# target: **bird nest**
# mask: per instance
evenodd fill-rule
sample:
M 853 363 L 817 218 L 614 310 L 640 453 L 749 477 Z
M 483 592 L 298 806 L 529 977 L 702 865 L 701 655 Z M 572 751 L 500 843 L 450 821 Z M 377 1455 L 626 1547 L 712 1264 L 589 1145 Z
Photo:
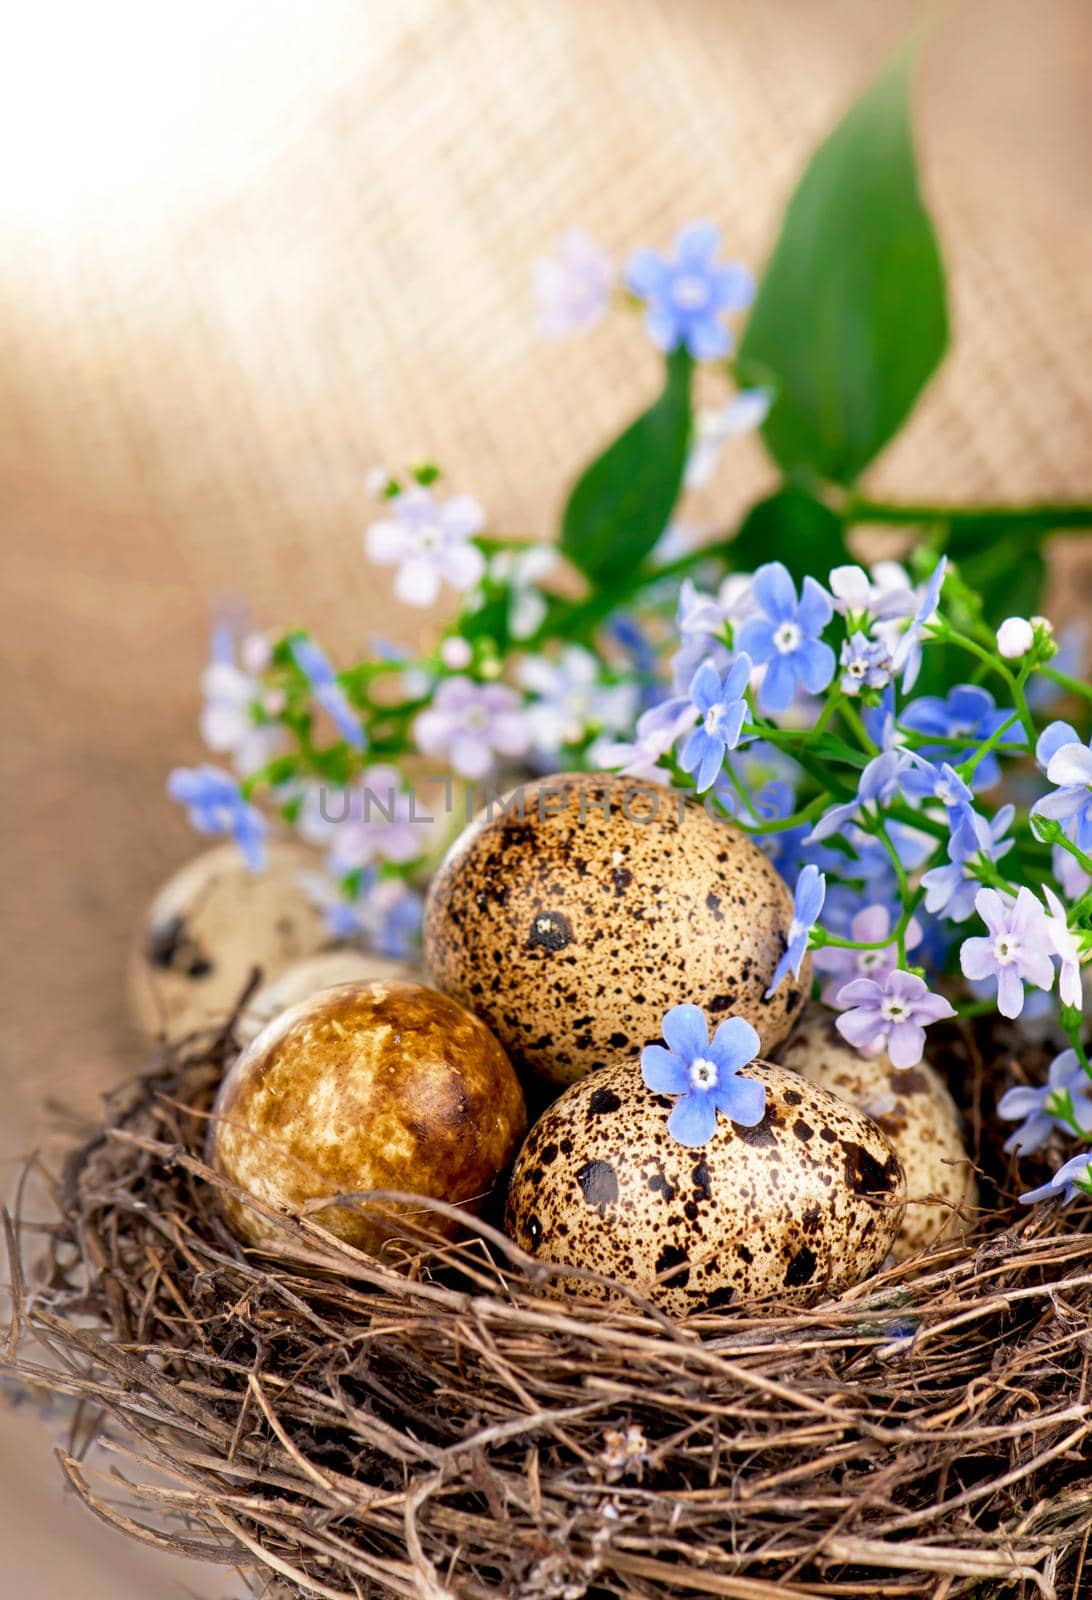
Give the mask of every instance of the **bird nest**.
M 69 1447 L 58 1454 L 70 1486 L 100 1518 L 133 1536 L 182 1555 L 239 1568 L 254 1593 L 431 1600 L 606 1600 L 614 1596 L 834 1597 L 1087 1596 L 1092 1575 L 1092 1214 L 1089 1207 L 1018 1209 L 1007 1159 L 992 1144 L 992 1088 L 972 1041 L 955 1039 L 987 1208 L 966 1241 L 941 1245 L 814 1309 L 720 1310 L 675 1323 L 630 1292 L 606 1307 L 565 1296 L 566 1270 L 532 1262 L 488 1222 L 470 1224 L 457 1244 L 430 1230 L 429 1205 L 399 1216 L 404 1240 L 385 1263 L 353 1251 L 303 1216 L 287 1222 L 295 1262 L 245 1251 L 222 1224 L 215 1196 L 225 1186 L 201 1158 L 208 1106 L 233 1044 L 228 1032 L 191 1041 L 109 1102 L 105 1124 L 75 1150 L 52 1194 L 57 1213 L 41 1237 L 23 1215 L 8 1225 L 14 1280 L 13 1367 L 23 1383 L 73 1399 Z

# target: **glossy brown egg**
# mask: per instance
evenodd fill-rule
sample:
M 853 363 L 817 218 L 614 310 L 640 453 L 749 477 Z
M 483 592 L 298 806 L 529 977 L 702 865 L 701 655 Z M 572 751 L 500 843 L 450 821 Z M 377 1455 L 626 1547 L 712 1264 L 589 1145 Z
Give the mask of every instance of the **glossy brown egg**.
M 241 1189 L 281 1211 L 296 1212 L 308 1201 L 369 1190 L 397 1190 L 430 1196 L 475 1211 L 512 1160 L 527 1123 L 522 1092 L 506 1054 L 481 1021 L 448 996 L 405 982 L 373 982 L 328 988 L 282 1013 L 254 1039 L 225 1077 L 214 1108 L 209 1137 L 209 1164 Z M 398 1213 L 380 1213 L 359 1202 L 311 1212 L 312 1220 L 360 1249 L 376 1252 L 398 1229 Z M 227 1221 L 242 1240 L 261 1246 L 284 1248 L 284 1230 L 245 1203 L 229 1196 L 223 1201 Z M 437 1216 L 423 1211 L 421 1221 L 439 1227 Z
M 834 1096 L 780 1067 L 754 1063 L 742 1073 L 766 1085 L 766 1115 L 758 1126 L 746 1129 L 721 1116 L 711 1140 L 697 1149 L 678 1144 L 666 1130 L 674 1100 L 646 1089 L 637 1061 L 609 1067 L 567 1089 L 534 1126 L 517 1158 L 509 1188 L 505 1226 L 511 1237 L 536 1259 L 586 1268 L 630 1286 L 673 1315 L 771 1297 L 801 1303 L 834 1294 L 866 1277 L 885 1259 L 901 1221 L 904 1180 L 897 1156 L 876 1124 Z M 603 1287 L 577 1279 L 559 1279 L 566 1292 L 595 1299 L 611 1298 Z
M 900 1261 L 939 1239 L 959 1238 L 966 1230 L 979 1200 L 973 1167 L 968 1159 L 959 1112 L 941 1075 L 926 1061 L 911 1069 L 894 1068 L 886 1054 L 866 1059 L 837 1032 L 834 1013 L 817 1004 L 809 1004 L 791 1038 L 779 1051 L 779 1061 L 869 1115 L 884 1132 L 899 1155 L 907 1178 L 907 1209 L 892 1248 L 895 1259 Z
M 643 1044 L 659 1039 L 664 1012 L 684 1000 L 701 1005 L 714 1020 L 734 1013 L 755 1026 L 767 1054 L 787 1035 L 811 983 L 809 962 L 797 982 L 789 976 L 771 999 L 765 993 L 785 945 L 793 909 L 791 892 L 767 859 L 740 831 L 679 792 L 604 774 L 576 774 L 536 780 L 479 815 L 454 844 L 434 878 L 425 911 L 425 955 L 435 982 L 483 1016 L 519 1066 L 557 1085 L 576 1081 L 591 1071 L 633 1059 Z
M 133 1018 L 147 1035 L 177 1038 L 197 1029 L 222 1023 L 230 1014 L 253 971 L 258 968 L 264 981 L 275 977 L 289 965 L 326 947 L 331 939 L 322 914 L 308 896 L 302 879 L 319 866 L 319 858 L 308 848 L 289 842 L 270 842 L 265 871 L 251 873 L 233 842 L 221 844 L 193 859 L 167 882 L 150 907 L 130 968 L 129 987 Z

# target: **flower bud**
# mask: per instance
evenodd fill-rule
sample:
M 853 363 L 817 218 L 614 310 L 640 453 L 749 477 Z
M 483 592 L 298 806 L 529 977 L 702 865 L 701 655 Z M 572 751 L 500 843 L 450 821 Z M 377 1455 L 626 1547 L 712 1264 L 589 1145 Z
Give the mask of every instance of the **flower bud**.
M 440 648 L 441 660 L 448 669 L 454 671 L 462 671 L 470 665 L 473 657 L 472 648 L 466 639 L 459 636 L 452 636 L 443 641 Z
M 1031 649 L 1034 642 L 1034 632 L 1030 622 L 1021 617 L 1009 617 L 1003 621 L 997 630 L 996 638 L 999 652 L 1004 659 L 1016 660 L 1025 656 Z

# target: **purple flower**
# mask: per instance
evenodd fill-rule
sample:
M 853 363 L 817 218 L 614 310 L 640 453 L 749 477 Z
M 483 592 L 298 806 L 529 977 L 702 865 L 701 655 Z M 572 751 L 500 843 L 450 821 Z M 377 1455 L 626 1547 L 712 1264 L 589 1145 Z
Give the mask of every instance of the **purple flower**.
M 1092 749 L 1081 742 L 1076 732 L 1068 723 L 1054 722 L 1041 734 L 1036 747 L 1037 760 L 1045 768 L 1048 781 L 1057 786 L 1054 792 L 1043 797 L 1032 807 L 1032 815 L 1042 816 L 1058 822 L 1068 838 L 1086 853 L 1092 852 Z
M 1060 1168 L 1046 1184 L 1021 1196 L 1021 1204 L 1032 1204 L 1040 1200 L 1061 1198 L 1063 1204 L 1071 1203 L 1079 1191 L 1092 1196 L 1092 1153 L 1085 1152 L 1073 1157 Z
M 988 930 L 988 937 L 971 937 L 963 942 L 960 953 L 961 970 L 970 981 L 996 978 L 998 1010 L 1009 1019 L 1019 1017 L 1024 1005 L 1024 983 L 1028 982 L 1043 990 L 1050 990 L 1054 977 L 1050 933 L 1042 906 L 1027 886 L 1021 886 L 1015 899 L 1004 898 L 994 889 L 981 889 L 975 897 L 975 908 Z
M 770 562 L 760 567 L 752 578 L 751 595 L 761 614 L 743 621 L 735 637 L 736 646 L 756 663 L 768 666 L 759 694 L 760 705 L 768 712 L 786 711 L 800 683 L 810 694 L 818 694 L 829 685 L 835 673 L 835 652 L 818 637 L 833 615 L 830 598 L 811 576 L 805 577 L 799 602 L 791 576 L 781 562 Z
M 812 843 L 823 840 L 841 831 L 861 813 L 870 814 L 893 799 L 900 791 L 900 779 L 910 763 L 909 753 L 899 750 L 888 750 L 873 758 L 862 771 L 856 798 L 828 809 L 813 828 L 807 842 Z
M 482 579 L 486 565 L 483 553 L 471 540 L 486 526 L 482 506 L 469 495 L 459 494 L 441 504 L 428 488 L 416 485 L 401 491 L 389 504 L 389 514 L 370 525 L 365 534 L 365 550 L 374 563 L 398 566 L 394 587 L 396 596 L 405 603 L 422 607 L 432 605 L 439 596 L 442 581 L 446 581 L 459 591 L 469 590 Z
M 1013 848 L 1014 841 L 1003 837 L 1015 815 L 1014 806 L 1002 806 L 990 822 L 977 813 L 971 813 L 970 834 L 961 828 L 954 832 L 949 842 L 949 864 L 924 872 L 921 882 L 926 889 L 925 910 L 931 914 L 942 914 L 950 921 L 963 922 L 973 913 L 978 887 L 975 866 L 978 861 L 997 862 Z M 974 851 L 969 847 L 973 836 Z
M 264 841 L 267 826 L 265 816 L 242 797 L 237 780 L 221 769 L 208 764 L 195 768 L 179 768 L 172 771 L 167 780 L 167 793 L 187 808 L 190 822 L 200 832 L 211 835 L 230 834 L 234 839 L 250 871 L 257 873 L 265 868 Z
M 611 257 L 584 228 L 573 227 L 561 237 L 552 255 L 539 261 L 534 270 L 534 291 L 538 306 L 540 332 L 547 338 L 556 339 L 587 331 L 599 322 L 608 308 L 616 273 Z
M 685 1004 L 670 1009 L 663 1018 L 662 1029 L 667 1048 L 657 1044 L 646 1045 L 641 1054 L 642 1076 L 647 1087 L 655 1093 L 680 1096 L 667 1122 L 669 1134 L 681 1144 L 699 1148 L 714 1134 L 718 1110 L 743 1127 L 757 1126 L 765 1114 L 765 1088 L 760 1082 L 738 1076 L 740 1069 L 755 1059 L 760 1047 L 759 1035 L 744 1018 L 731 1017 L 719 1023 L 710 1043 L 707 1020 L 700 1006 Z
M 1005 1143 L 1004 1150 L 1024 1155 L 1040 1148 L 1055 1128 L 1071 1132 L 1069 1121 L 1058 1113 L 1064 1110 L 1068 1112 L 1085 1134 L 1092 1134 L 1092 1080 L 1085 1071 L 1074 1049 L 1067 1049 L 1057 1056 L 1050 1065 L 1046 1084 L 1039 1088 L 1019 1086 L 1008 1089 L 997 1104 L 998 1115 L 1005 1120 L 1020 1120 L 1021 1124 Z
M 814 952 L 813 959 L 816 970 L 832 975 L 820 994 L 822 1001 L 832 1007 L 837 1007 L 841 991 L 855 978 L 868 978 L 881 984 L 896 970 L 898 959 L 897 945 L 893 938 L 880 948 L 854 949 L 841 946 L 822 946 Z M 860 943 L 875 945 L 888 938 L 894 922 L 889 906 L 874 904 L 855 912 L 849 926 L 848 937 Z M 921 939 L 921 929 L 912 919 L 906 930 L 906 948 L 913 948 Z
M 744 653 L 737 657 L 723 680 L 709 661 L 699 668 L 690 686 L 690 697 L 701 718 L 689 735 L 680 756 L 680 765 L 685 772 L 696 774 L 695 785 L 699 794 L 710 788 L 721 771 L 726 753 L 737 745 L 748 708 L 743 697 L 749 682 L 753 664 Z
M 290 641 L 291 652 L 297 666 L 307 680 L 315 703 L 329 715 L 342 738 L 356 749 L 363 749 L 367 744 L 366 736 L 360 722 L 323 651 L 311 640 L 304 636 Z
M 894 649 L 893 670 L 903 674 L 901 687 L 904 693 L 909 693 L 917 679 L 920 669 L 922 658 L 921 640 L 926 626 L 932 621 L 936 613 L 947 568 L 947 558 L 942 555 L 922 593 L 921 601 L 909 627 L 899 637 Z
M 794 892 L 794 912 L 790 924 L 786 947 L 779 960 L 769 987 L 765 993 L 766 999 L 772 996 L 791 969 L 794 979 L 798 978 L 807 949 L 810 932 L 821 912 L 825 897 L 826 879 L 816 866 L 809 864 L 803 868 L 797 880 Z
M 853 696 L 859 695 L 865 689 L 883 689 L 890 680 L 891 660 L 887 646 L 882 641 L 870 639 L 863 633 L 856 631 L 843 642 L 840 659 L 843 674 L 840 685 L 844 693 Z
M 897 968 L 882 983 L 866 978 L 855 979 L 839 992 L 837 1003 L 849 1008 L 835 1020 L 837 1029 L 846 1039 L 866 1056 L 875 1056 L 885 1050 L 895 1068 L 911 1068 L 921 1060 L 925 1042 L 925 1026 L 955 1015 L 953 1007 L 941 996 L 931 993 L 922 978 Z
M 419 714 L 414 723 L 414 736 L 422 754 L 444 756 L 459 775 L 472 780 L 483 778 L 493 770 L 496 755 L 515 757 L 525 754 L 530 744 L 530 732 L 519 695 L 512 689 L 501 684 L 480 685 L 467 677 L 459 676 L 445 680 L 437 689 L 432 706 Z
M 922 697 L 905 708 L 902 717 L 904 727 L 928 737 L 937 737 L 958 741 L 956 745 L 922 744 L 919 754 L 932 761 L 945 761 L 956 767 L 975 756 L 979 748 L 1013 715 L 1012 710 L 997 710 L 992 694 L 979 686 L 966 684 L 953 688 L 945 699 L 933 696 Z M 972 784 L 976 790 L 987 789 L 1000 780 L 1001 770 L 996 755 L 991 752 L 975 766 Z M 1004 733 L 1002 743 L 1021 738 L 1015 725 Z
M 647 248 L 633 253 L 627 264 L 624 277 L 628 288 L 647 303 L 645 325 L 651 339 L 660 348 L 670 352 L 684 345 L 696 360 L 719 360 L 729 353 L 733 341 L 722 320 L 726 312 L 746 310 L 754 296 L 754 281 L 750 272 L 738 262 L 718 265 L 714 259 L 720 244 L 720 230 L 710 222 L 696 222 L 683 229 L 676 237 L 673 257 L 662 256 Z

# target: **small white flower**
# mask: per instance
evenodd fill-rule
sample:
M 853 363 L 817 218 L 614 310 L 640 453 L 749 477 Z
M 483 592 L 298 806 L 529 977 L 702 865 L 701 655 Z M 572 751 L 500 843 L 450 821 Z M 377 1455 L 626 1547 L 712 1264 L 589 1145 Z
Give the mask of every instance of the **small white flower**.
M 485 526 L 485 515 L 479 503 L 467 494 L 454 495 L 441 504 L 429 489 L 416 485 L 397 495 L 390 503 L 390 514 L 374 522 L 365 532 L 365 550 L 370 559 L 379 564 L 398 566 L 394 592 L 404 603 L 427 607 L 437 600 L 443 580 L 462 592 L 471 589 L 482 579 L 486 564 L 482 551 L 471 541 Z
M 1009 617 L 1004 620 L 997 630 L 996 637 L 999 653 L 1004 659 L 1011 660 L 1022 659 L 1031 649 L 1034 642 L 1034 629 L 1029 621 L 1020 617 Z
M 471 664 L 473 654 L 472 649 L 468 641 L 460 636 L 452 636 L 443 641 L 440 648 L 440 654 L 442 662 L 450 671 L 463 671 Z

